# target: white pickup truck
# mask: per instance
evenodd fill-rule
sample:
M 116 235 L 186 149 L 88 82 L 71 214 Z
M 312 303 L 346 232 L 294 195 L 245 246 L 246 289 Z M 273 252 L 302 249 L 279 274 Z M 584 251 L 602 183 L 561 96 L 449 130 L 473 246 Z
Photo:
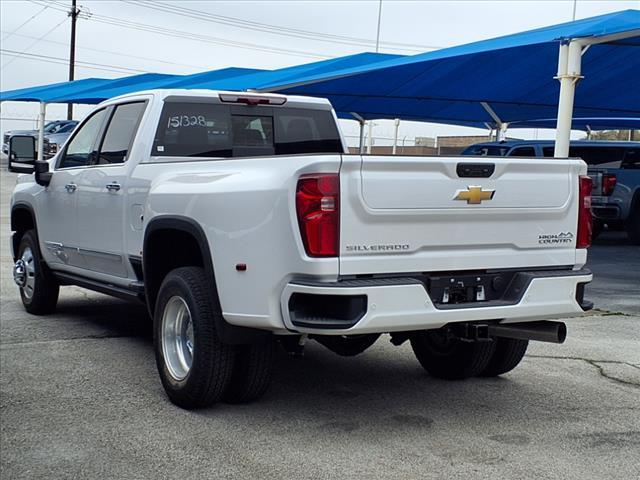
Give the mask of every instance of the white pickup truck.
M 11 204 L 15 280 L 27 312 L 43 315 L 55 309 L 60 285 L 76 285 L 111 295 L 145 301 L 154 320 L 154 344 L 160 378 L 171 401 L 185 408 L 203 407 L 217 401 L 242 402 L 259 397 L 270 383 L 276 339 L 291 352 L 311 338 L 342 355 L 360 354 L 385 332 L 397 346 L 408 339 L 420 363 L 432 376 L 453 379 L 504 374 L 521 362 L 529 340 L 563 342 L 566 332 L 564 324 L 549 319 L 580 314 L 591 306 L 583 298 L 585 285 L 593 277 L 584 267 L 591 236 L 590 184 L 585 163 L 574 159 L 374 156 L 349 154 L 330 103 L 321 99 L 253 93 L 165 90 L 124 96 L 102 103 L 81 123 L 55 157 L 35 164 L 35 174 L 19 176 Z

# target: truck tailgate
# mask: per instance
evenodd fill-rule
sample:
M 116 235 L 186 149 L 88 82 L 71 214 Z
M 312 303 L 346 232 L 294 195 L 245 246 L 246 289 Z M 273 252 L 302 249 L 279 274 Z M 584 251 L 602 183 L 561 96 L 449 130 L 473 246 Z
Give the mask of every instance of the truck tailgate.
M 341 170 L 341 202 L 340 275 L 388 273 L 449 271 L 529 267 L 573 266 L 576 261 L 575 247 L 578 210 L 578 176 L 586 172 L 586 165 L 579 160 L 529 158 L 427 157 L 373 156 L 344 155 Z

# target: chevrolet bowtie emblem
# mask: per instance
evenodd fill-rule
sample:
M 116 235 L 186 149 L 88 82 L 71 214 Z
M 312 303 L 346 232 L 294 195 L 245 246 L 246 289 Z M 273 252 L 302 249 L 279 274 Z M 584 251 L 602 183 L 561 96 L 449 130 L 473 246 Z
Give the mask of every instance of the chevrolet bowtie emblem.
M 495 190 L 483 190 L 481 186 L 469 186 L 467 190 L 458 190 L 453 200 L 466 200 L 468 204 L 480 204 L 484 200 L 491 200 L 495 194 Z

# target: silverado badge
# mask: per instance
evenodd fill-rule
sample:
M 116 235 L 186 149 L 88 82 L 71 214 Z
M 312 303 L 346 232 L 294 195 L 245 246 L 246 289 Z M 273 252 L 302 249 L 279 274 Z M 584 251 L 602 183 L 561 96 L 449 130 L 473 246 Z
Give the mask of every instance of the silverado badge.
M 483 190 L 481 186 L 469 186 L 467 190 L 458 190 L 455 195 L 454 200 L 466 200 L 468 204 L 480 204 L 484 200 L 491 200 L 495 194 L 495 190 L 491 189 L 487 190 Z

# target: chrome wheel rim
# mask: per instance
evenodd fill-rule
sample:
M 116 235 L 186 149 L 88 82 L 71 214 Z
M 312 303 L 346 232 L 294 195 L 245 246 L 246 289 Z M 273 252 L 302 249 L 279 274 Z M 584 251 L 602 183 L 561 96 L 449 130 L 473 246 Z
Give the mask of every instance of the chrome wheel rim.
M 19 286 L 21 292 L 26 299 L 30 299 L 33 297 L 35 289 L 35 261 L 33 253 L 30 247 L 26 247 L 23 251 L 21 257 L 16 262 L 13 269 L 14 282 Z
M 170 375 L 177 381 L 183 380 L 188 374 L 192 365 L 194 349 L 194 342 L 193 323 L 189 309 L 184 299 L 179 296 L 173 296 L 168 301 L 165 306 L 162 318 L 162 348 L 164 360 Z

